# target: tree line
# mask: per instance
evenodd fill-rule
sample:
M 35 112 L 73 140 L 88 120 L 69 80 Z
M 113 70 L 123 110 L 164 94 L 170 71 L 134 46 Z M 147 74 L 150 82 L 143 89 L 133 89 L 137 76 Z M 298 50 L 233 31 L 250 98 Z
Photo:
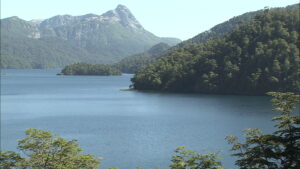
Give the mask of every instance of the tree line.
M 99 75 L 103 76 L 116 75 L 120 75 L 122 74 L 119 70 L 108 65 L 102 64 L 93 64 L 81 62 L 79 63 L 77 63 L 65 66 L 62 70 L 58 75 Z

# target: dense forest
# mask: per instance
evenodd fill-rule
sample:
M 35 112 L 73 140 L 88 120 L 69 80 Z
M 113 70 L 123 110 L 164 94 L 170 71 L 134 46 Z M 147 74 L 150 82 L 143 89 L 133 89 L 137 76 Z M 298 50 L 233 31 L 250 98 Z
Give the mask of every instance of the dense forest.
M 271 119 L 276 122 L 274 133 L 264 134 L 258 129 L 246 129 L 245 142 L 240 142 L 236 136 L 227 136 L 228 143 L 232 145 L 231 151 L 233 151 L 232 156 L 238 157 L 235 163 L 241 169 L 290 169 L 299 169 L 300 165 L 300 144 L 299 140 L 300 134 L 300 117 L 292 113 L 299 102 L 300 96 L 291 93 L 270 92 L 269 95 L 273 96 L 272 102 L 275 107 L 273 110 L 280 114 Z M 99 169 L 100 161 L 103 157 L 96 158 L 94 155 L 82 153 L 83 149 L 79 148 L 78 140 L 67 140 L 51 133 L 52 132 L 36 129 L 29 129 L 25 131 L 26 138 L 19 140 L 17 149 L 24 153 L 20 154 L 12 151 L 0 151 L 0 168 L 23 168 L 34 169 L 38 168 L 65 169 Z M 224 169 L 220 160 L 219 153 L 210 153 L 202 154 L 195 151 L 185 149 L 185 147 L 181 146 L 175 150 L 175 154 L 171 159 L 170 169 Z M 108 168 L 111 169 L 118 169 L 116 168 Z
M 300 89 L 299 50 L 300 45 L 299 36 L 299 4 L 286 8 L 266 9 L 255 16 L 253 20 L 246 24 L 242 25 L 222 38 L 212 39 L 205 43 L 188 45 L 170 52 L 154 63 L 139 71 L 132 79 L 134 89 L 141 90 L 153 90 L 179 92 L 218 93 L 227 94 L 264 94 L 268 91 L 289 91 L 299 93 Z
M 62 70 L 58 75 L 99 75 L 104 76 L 117 75 L 121 75 L 121 73 L 119 70 L 112 67 L 108 65 L 100 64 L 92 64 L 81 62 L 82 63 L 77 63 L 65 66 Z

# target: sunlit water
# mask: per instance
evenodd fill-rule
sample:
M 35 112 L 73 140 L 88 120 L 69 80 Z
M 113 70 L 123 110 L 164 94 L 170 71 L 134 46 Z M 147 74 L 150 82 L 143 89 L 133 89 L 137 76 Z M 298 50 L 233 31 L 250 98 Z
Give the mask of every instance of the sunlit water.
M 247 128 L 261 128 L 265 132 L 270 132 L 274 125 L 269 119 L 275 114 L 271 112 L 270 97 L 254 96 L 243 96 L 186 94 L 152 93 L 120 90 L 128 88 L 132 75 L 127 75 L 110 77 L 88 76 L 58 76 L 54 75 L 60 70 L 2 70 L 1 83 L 1 148 L 7 150 L 16 150 L 18 140 L 24 137 L 23 131 L 28 128 L 37 128 L 51 131 L 69 139 L 78 139 L 81 147 L 88 153 L 104 157 L 100 168 L 115 167 L 122 169 L 134 169 L 137 165 L 147 169 L 168 167 L 174 149 L 179 146 L 184 145 L 188 148 L 204 153 L 222 150 L 223 164 L 228 169 L 234 168 L 234 160 L 230 155 L 229 146 L 224 138 L 228 135 L 242 136 L 241 130 Z

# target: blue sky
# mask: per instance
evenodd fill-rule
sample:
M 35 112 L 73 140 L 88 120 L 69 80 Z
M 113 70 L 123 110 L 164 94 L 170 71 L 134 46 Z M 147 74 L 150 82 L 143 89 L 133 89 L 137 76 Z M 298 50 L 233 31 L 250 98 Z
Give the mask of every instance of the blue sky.
M 177 37 L 183 40 L 190 38 L 204 31 L 209 29 L 215 25 L 225 21 L 233 17 L 247 12 L 261 9 L 266 6 L 273 7 L 282 7 L 293 4 L 298 3 L 300 0 L 1 0 L 1 18 L 4 18 L 12 16 L 18 16 L 23 19 L 27 20 L 36 19 L 45 19 L 57 15 L 69 14 L 72 15 L 81 15 L 89 13 L 101 14 L 111 9 L 114 9 L 118 4 L 122 4 L 128 7 L 131 11 L 144 27 L 144 28 L 158 36 L 167 37 Z

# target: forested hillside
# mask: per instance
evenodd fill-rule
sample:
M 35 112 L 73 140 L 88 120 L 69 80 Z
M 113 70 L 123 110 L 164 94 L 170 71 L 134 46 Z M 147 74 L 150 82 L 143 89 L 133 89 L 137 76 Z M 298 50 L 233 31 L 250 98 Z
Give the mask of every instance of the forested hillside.
M 262 12 L 257 14 L 254 19 L 247 24 L 244 24 L 230 33 L 221 38 L 214 39 L 202 44 L 188 45 L 173 51 L 162 57 L 154 64 L 148 66 L 137 73 L 132 80 L 134 89 L 145 90 L 157 90 L 162 91 L 185 92 L 217 93 L 230 94 L 263 94 L 269 91 L 289 91 L 299 93 L 300 89 L 299 74 L 300 76 L 299 63 L 299 4 L 291 7 L 272 9 L 273 10 L 266 9 Z
M 259 11 L 248 12 L 238 16 L 232 18 L 227 21 L 224 22 L 213 27 L 209 30 L 201 33 L 192 38 L 182 42 L 175 46 L 173 48 L 177 48 L 189 45 L 194 44 L 204 43 L 212 39 L 216 38 L 220 38 L 227 34 L 236 29 L 241 25 L 246 24 L 253 20 L 256 15 L 259 14 L 263 13 L 263 10 L 257 10 Z M 290 5 L 285 8 L 289 10 L 294 10 L 299 8 L 298 4 L 294 5 Z M 267 9 L 270 10 L 276 10 L 276 8 L 270 8 L 272 9 Z
M 124 73 L 134 73 L 138 70 L 146 66 L 147 65 L 154 63 L 156 59 L 156 55 L 157 55 L 165 51 L 171 47 L 168 44 L 164 43 L 160 43 L 155 45 L 145 52 L 127 57 L 123 59 L 119 62 L 112 66 L 118 69 Z
M 223 37 L 226 34 L 239 27 L 239 25 L 249 23 L 255 16 L 257 14 L 262 12 L 262 10 L 260 10 L 258 11 L 250 12 L 234 17 L 229 20 L 219 24 L 206 31 L 199 34 L 194 37 L 183 42 L 177 45 L 175 48 L 177 48 L 185 46 L 192 44 L 195 44 L 204 43 L 212 39 L 217 38 Z

